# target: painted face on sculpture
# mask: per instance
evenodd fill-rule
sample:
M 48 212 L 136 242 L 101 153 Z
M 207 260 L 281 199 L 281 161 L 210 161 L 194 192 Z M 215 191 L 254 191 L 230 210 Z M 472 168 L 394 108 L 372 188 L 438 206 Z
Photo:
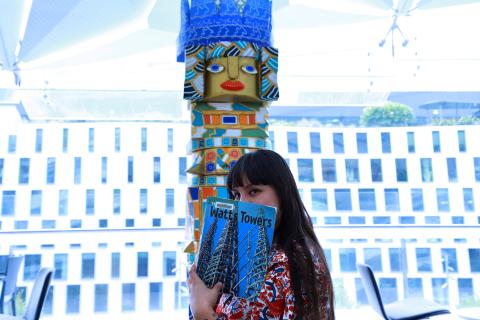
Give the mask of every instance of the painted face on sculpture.
M 205 101 L 219 102 L 240 101 L 259 101 L 257 90 L 258 66 L 256 60 L 252 58 L 233 56 L 219 58 L 209 59 L 207 66 L 205 76 L 206 81 L 205 86 L 206 90 Z

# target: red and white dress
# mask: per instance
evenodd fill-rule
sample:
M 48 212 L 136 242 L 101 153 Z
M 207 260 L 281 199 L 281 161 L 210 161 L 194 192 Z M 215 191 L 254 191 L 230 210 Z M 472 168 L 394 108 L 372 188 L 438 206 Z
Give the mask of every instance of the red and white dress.
M 290 283 L 290 274 L 287 255 L 282 251 L 273 249 L 271 253 L 271 262 L 267 270 L 264 284 L 256 301 L 249 302 L 245 299 L 236 297 L 230 294 L 222 294 L 216 309 L 219 319 L 295 319 L 296 316 L 294 304 L 294 293 Z

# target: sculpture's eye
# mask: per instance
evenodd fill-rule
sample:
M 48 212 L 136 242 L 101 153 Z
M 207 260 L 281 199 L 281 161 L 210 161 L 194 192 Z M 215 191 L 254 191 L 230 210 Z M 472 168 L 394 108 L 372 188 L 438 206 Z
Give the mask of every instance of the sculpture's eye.
M 212 73 L 218 73 L 223 71 L 225 67 L 217 63 L 213 63 L 207 67 L 207 70 Z
M 249 74 L 257 74 L 257 68 L 256 70 L 255 66 L 251 65 L 245 65 L 241 67 L 243 71 Z

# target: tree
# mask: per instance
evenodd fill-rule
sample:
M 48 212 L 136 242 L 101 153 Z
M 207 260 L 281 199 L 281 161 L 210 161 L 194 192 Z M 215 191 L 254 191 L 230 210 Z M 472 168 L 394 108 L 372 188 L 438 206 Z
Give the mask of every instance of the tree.
M 406 126 L 411 125 L 415 122 L 415 118 L 411 109 L 409 106 L 403 104 L 392 102 L 388 102 L 383 106 L 368 107 L 363 110 L 363 113 L 360 119 L 360 123 L 365 126 L 373 127 L 374 126 Z

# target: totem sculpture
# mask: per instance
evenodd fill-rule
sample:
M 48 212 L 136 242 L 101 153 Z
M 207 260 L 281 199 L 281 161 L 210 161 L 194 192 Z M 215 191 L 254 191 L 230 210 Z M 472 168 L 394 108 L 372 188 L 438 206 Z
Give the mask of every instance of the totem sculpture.
M 278 51 L 271 46 L 271 20 L 272 0 L 182 0 L 182 27 L 179 38 L 179 49 L 178 60 L 185 63 L 184 99 L 189 100 L 192 120 L 191 137 L 191 152 L 193 156 L 193 164 L 187 171 L 192 177 L 188 192 L 189 211 L 186 226 L 191 241 L 184 251 L 189 254 L 189 261 L 193 262 L 202 229 L 203 204 L 207 197 L 213 196 L 228 198 L 226 180 L 229 170 L 240 156 L 253 150 L 268 147 L 268 103 L 279 98 L 277 81 L 278 59 Z

